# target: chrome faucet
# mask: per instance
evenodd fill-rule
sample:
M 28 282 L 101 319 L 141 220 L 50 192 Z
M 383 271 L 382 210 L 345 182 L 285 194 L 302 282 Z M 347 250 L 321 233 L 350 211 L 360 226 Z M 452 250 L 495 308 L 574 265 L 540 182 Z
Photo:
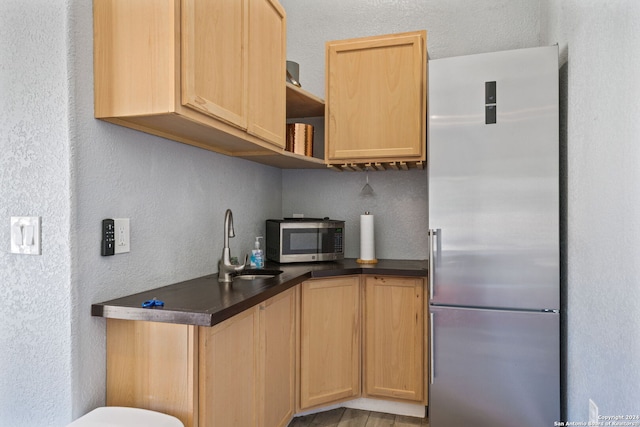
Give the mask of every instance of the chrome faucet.
M 232 264 L 231 259 L 229 243 L 229 238 L 235 237 L 232 211 L 228 208 L 225 213 L 224 228 L 224 245 L 221 259 L 219 260 L 218 275 L 218 282 L 231 283 L 233 280 L 233 274 L 243 271 L 248 261 L 248 255 L 245 255 L 244 263 L 239 265 Z

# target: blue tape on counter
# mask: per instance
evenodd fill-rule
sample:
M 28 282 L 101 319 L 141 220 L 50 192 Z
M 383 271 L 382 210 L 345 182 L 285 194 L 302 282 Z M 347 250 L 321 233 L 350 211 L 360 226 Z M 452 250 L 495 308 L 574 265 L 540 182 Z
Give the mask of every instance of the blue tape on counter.
M 142 307 L 145 308 L 153 308 L 159 306 L 159 307 L 163 307 L 164 306 L 164 302 L 154 297 L 153 299 L 145 301 L 142 303 Z

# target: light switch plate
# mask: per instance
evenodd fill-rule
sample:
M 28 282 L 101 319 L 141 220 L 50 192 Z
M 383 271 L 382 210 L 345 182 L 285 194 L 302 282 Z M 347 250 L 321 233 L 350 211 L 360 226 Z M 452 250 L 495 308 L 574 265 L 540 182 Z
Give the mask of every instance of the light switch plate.
M 11 217 L 11 233 L 11 253 L 31 255 L 41 255 L 41 217 Z

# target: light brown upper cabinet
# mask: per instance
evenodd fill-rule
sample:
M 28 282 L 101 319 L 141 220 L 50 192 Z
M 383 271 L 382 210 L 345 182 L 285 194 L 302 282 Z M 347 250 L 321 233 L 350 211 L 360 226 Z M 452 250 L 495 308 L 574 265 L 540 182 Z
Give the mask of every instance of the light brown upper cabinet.
M 232 2 L 193 0 L 94 0 L 94 51 L 95 117 L 142 131 L 233 156 L 257 156 L 278 153 L 285 144 L 286 97 L 285 82 L 286 42 L 286 13 L 277 0 L 240 0 Z
M 250 121 L 248 127 L 250 133 L 269 141 L 282 148 L 285 146 L 286 112 L 286 93 L 284 77 L 286 73 L 286 20 L 285 11 L 276 0 L 249 0 L 249 47 L 248 51 L 249 71 L 249 100 L 248 104 Z
M 426 121 L 427 75 L 426 31 L 326 42 L 326 67 L 325 160 L 328 164 L 391 162 L 420 162 L 426 160 Z

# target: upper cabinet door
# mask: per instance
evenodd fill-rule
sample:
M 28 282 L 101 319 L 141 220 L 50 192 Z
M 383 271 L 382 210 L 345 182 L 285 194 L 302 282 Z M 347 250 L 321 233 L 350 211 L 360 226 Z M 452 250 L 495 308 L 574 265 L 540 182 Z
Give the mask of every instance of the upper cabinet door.
M 326 158 L 328 163 L 382 161 L 424 160 L 426 155 L 426 31 L 416 32 L 330 42 L 326 46 L 327 63 L 326 80 Z
M 179 11 L 173 0 L 135 1 L 93 0 L 94 24 L 94 76 L 95 118 L 105 118 L 150 115 L 173 110 L 175 106 L 176 78 L 175 58 L 176 54 L 176 23 L 179 18 Z
M 247 129 L 247 92 L 248 30 L 246 17 L 248 8 L 248 0 L 228 1 L 182 0 L 182 27 L 181 32 L 182 64 L 181 68 L 182 80 L 182 103 L 201 112 L 242 128 Z
M 248 73 L 249 85 L 249 115 L 248 132 L 280 147 L 285 147 L 286 97 L 285 75 L 286 71 L 286 14 L 281 5 L 275 0 L 249 0 L 249 69 Z

